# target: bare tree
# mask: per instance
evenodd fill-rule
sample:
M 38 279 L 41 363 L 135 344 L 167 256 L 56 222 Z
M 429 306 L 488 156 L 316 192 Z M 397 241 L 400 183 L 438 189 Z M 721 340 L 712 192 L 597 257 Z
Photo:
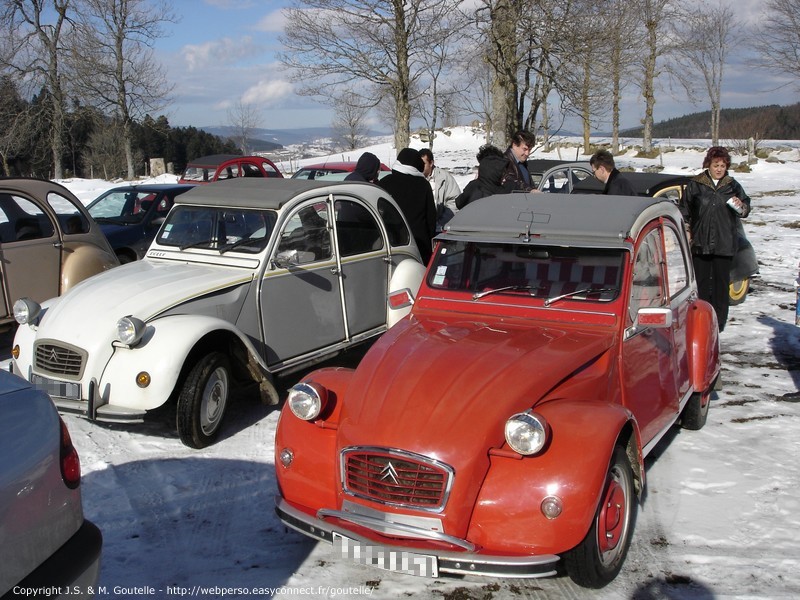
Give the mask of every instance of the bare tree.
M 228 121 L 233 130 L 232 140 L 239 148 L 243 155 L 247 155 L 251 153 L 248 140 L 261 121 L 261 114 L 257 107 L 250 103 L 245 103 L 240 100 L 228 111 Z
M 608 62 L 609 80 L 611 88 L 611 107 L 612 129 L 611 152 L 615 154 L 619 152 L 620 108 L 622 94 L 627 83 L 630 79 L 631 72 L 637 58 L 637 50 L 641 48 L 642 40 L 637 35 L 637 29 L 634 24 L 635 15 L 629 0 L 609 0 L 603 12 L 603 21 L 606 32 L 605 38 L 608 46 Z
M 18 155 L 27 151 L 27 146 L 33 136 L 33 126 L 35 117 L 33 109 L 20 95 L 14 80 L 8 76 L 3 76 L 0 80 L 0 160 L 2 164 L 2 173 L 6 176 L 12 176 L 11 161 Z
M 344 92 L 337 98 L 336 109 L 332 124 L 335 139 L 333 140 L 344 150 L 354 150 L 363 146 L 368 133 L 367 120 L 369 109 L 358 105 L 351 100 L 355 96 L 348 92 Z
M 46 98 L 46 115 L 49 125 L 49 139 L 53 168 L 53 178 L 63 178 L 63 158 L 64 144 L 63 137 L 66 108 L 62 59 L 63 38 L 71 24 L 72 0 L 4 0 L 0 5 L 0 28 L 6 37 L 3 46 L 3 62 L 6 69 L 16 73 L 20 79 L 44 91 Z
M 121 123 L 109 122 L 98 128 L 92 134 L 83 155 L 83 161 L 93 177 L 101 176 L 107 180 L 115 179 L 125 172 L 127 160 L 124 149 L 119 143 L 119 139 L 122 134 Z
M 122 126 L 122 141 L 126 158 L 128 180 L 135 177 L 135 162 L 133 148 L 133 123 L 143 118 L 147 114 L 162 109 L 172 89 L 160 64 L 155 61 L 152 47 L 155 41 L 165 35 L 163 25 L 177 21 L 166 0 L 73 0 L 80 3 L 81 16 L 72 45 L 72 61 L 86 100 L 105 112 L 110 112 Z
M 754 35 L 752 43 L 757 56 L 754 62 L 774 73 L 780 75 L 787 75 L 794 78 L 794 85 L 798 85 L 800 77 L 800 0 L 766 0 L 763 5 L 764 12 Z
M 693 85 L 694 80 L 699 77 L 710 102 L 711 115 L 710 126 L 712 145 L 718 145 L 720 136 L 721 92 L 724 69 L 732 39 L 736 37 L 740 26 L 731 7 L 721 1 L 716 5 L 690 8 L 680 20 L 676 20 L 676 32 L 682 43 L 676 47 L 675 58 L 679 80 L 683 85 L 692 100 L 695 96 Z
M 286 33 L 281 39 L 285 50 L 280 56 L 282 63 L 292 70 L 292 80 L 300 84 L 299 93 L 330 102 L 342 89 L 349 88 L 358 96 L 357 105 L 374 108 L 386 97 L 392 103 L 395 145 L 399 148 L 409 144 L 413 97 L 412 93 L 427 63 L 426 48 L 437 36 L 439 22 L 458 5 L 458 0 L 294 0 L 294 4 L 284 11 L 287 18 Z

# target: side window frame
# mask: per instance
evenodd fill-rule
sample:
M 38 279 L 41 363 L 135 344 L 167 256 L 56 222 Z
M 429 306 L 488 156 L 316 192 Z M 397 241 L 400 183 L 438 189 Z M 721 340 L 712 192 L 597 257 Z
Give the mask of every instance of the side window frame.
M 325 262 L 329 262 L 335 258 L 332 240 L 333 227 L 331 222 L 332 204 L 327 196 L 306 201 L 294 208 L 283 223 L 277 241 L 274 252 L 274 262 L 280 266 L 288 260 L 291 266 L 305 266 Z M 321 205 L 325 206 L 325 217 L 322 216 Z M 315 222 L 321 218 L 324 222 Z M 327 246 L 327 254 L 324 253 Z
M 632 266 L 630 292 L 628 303 L 628 324 L 630 325 L 636 322 L 636 317 L 640 308 L 653 308 L 664 307 L 667 302 L 663 249 L 663 236 L 660 228 L 657 224 L 647 229 L 643 234 L 640 241 L 636 248 Z M 656 277 L 656 285 L 647 284 L 648 278 Z M 652 258 L 645 257 L 646 252 L 652 254 Z M 639 260 L 649 261 L 645 264 Z

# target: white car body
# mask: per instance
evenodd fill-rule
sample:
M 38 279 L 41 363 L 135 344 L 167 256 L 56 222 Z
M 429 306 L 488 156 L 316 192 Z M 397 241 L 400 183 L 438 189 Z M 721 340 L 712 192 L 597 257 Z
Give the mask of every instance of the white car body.
M 50 393 L 59 409 L 102 421 L 136 422 L 174 396 L 178 399 L 178 430 L 185 444 L 202 448 L 216 437 L 233 380 L 256 380 L 267 403 L 278 403 L 272 375 L 308 366 L 382 333 L 410 310 L 410 303 L 387 303 L 387 295 L 404 290 L 411 301 L 425 271 L 401 211 L 381 188 L 368 184 L 244 178 L 198 188 L 180 196 L 144 259 L 89 279 L 62 297 L 45 302 L 37 318 L 16 331 L 13 369 Z M 116 328 L 119 318 L 132 316 L 143 325 L 143 336 L 132 343 L 123 343 Z

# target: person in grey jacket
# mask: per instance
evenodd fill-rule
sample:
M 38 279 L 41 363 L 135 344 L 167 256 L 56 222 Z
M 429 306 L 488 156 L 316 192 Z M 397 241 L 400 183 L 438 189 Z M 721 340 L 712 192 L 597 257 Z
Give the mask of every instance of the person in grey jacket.
M 458 210 L 455 204 L 455 200 L 462 191 L 452 175 L 446 170 L 435 165 L 433 153 L 430 149 L 424 148 L 418 151 L 425 165 L 423 173 L 431 184 L 437 213 L 437 231 L 441 231 L 445 223 L 449 221 Z
M 715 146 L 708 149 L 703 163 L 704 171 L 691 179 L 687 185 L 682 198 L 680 208 L 689 229 L 690 241 L 699 297 L 711 303 L 717 315 L 719 330 L 723 331 L 728 317 L 730 273 L 731 265 L 738 246 L 737 220 L 748 216 L 750 212 L 750 199 L 737 181 L 728 174 L 732 158 L 725 147 Z

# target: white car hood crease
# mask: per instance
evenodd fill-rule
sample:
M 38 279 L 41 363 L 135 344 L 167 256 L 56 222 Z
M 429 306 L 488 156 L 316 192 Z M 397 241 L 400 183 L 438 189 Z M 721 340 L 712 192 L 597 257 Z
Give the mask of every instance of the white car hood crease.
M 131 315 L 146 321 L 170 308 L 203 295 L 251 281 L 256 273 L 251 269 L 229 268 L 210 265 L 160 262 L 143 260 L 127 264 L 90 278 L 68 292 L 49 308 L 41 326 L 38 337 L 63 339 L 67 333 L 77 344 L 85 332 L 96 330 L 97 326 L 115 328 L 116 321 L 122 317 Z

